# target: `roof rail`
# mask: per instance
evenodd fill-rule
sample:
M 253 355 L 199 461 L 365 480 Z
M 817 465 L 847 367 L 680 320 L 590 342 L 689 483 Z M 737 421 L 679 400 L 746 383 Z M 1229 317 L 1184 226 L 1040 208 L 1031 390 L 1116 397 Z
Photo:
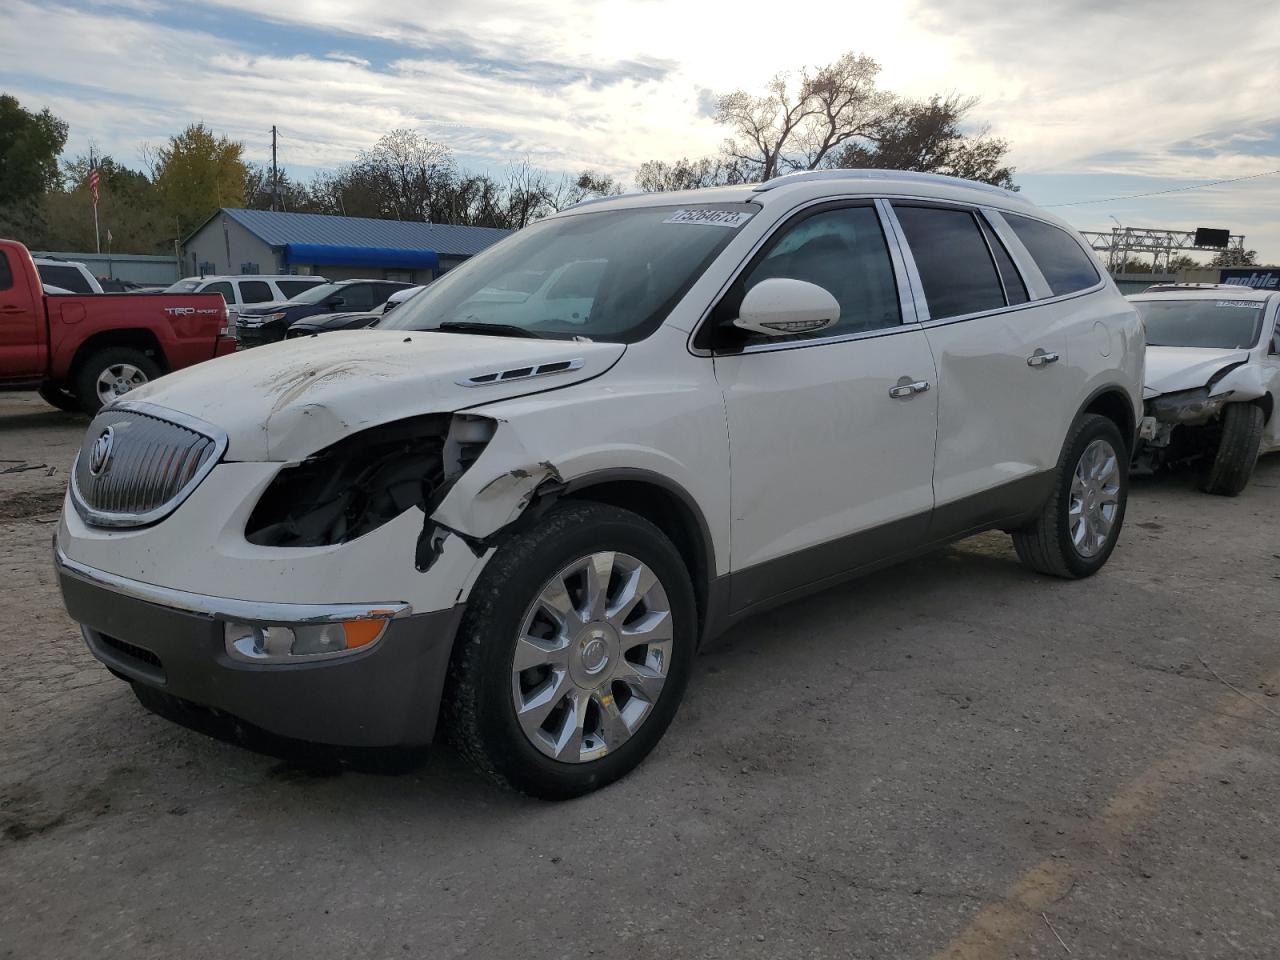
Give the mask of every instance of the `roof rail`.
M 835 180 L 895 180 L 958 186 L 981 190 L 1007 197 L 1018 197 L 1016 193 L 1007 189 L 982 182 L 933 173 L 865 168 L 851 169 L 833 169 L 801 171 L 777 176 L 754 187 L 752 192 L 764 192 L 790 183 Z

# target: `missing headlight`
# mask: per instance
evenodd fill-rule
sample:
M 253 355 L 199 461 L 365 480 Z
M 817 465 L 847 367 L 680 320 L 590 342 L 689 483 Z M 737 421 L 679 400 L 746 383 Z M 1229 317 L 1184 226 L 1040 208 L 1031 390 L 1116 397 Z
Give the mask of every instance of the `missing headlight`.
M 282 547 L 313 547 L 344 543 L 372 531 L 415 506 L 424 510 L 441 488 L 451 483 L 477 458 L 493 433 L 494 423 L 486 418 L 464 415 L 436 414 L 403 420 L 362 431 L 323 449 L 297 465 L 283 468 L 266 490 L 248 519 L 245 538 L 256 545 Z

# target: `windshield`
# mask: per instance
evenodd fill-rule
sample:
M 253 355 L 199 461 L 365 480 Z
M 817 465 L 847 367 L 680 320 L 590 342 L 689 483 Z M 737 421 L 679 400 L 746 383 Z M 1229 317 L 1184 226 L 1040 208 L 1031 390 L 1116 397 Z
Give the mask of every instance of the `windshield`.
M 527 227 L 442 277 L 382 320 L 379 329 L 430 330 L 493 327 L 495 333 L 565 339 L 577 336 L 612 342 L 636 342 L 652 332 L 693 283 L 760 207 L 747 202 L 597 211 L 543 221 Z
M 196 292 L 202 281 L 198 280 L 182 280 L 172 284 L 163 291 L 165 293 L 191 293 Z
M 297 304 L 316 304 L 342 289 L 340 285 L 333 283 L 326 283 L 311 288 L 291 298 L 289 302 Z
M 1144 322 L 1147 345 L 1152 346 L 1166 346 L 1229 349 L 1249 349 L 1257 343 L 1262 328 L 1264 301 L 1219 299 L 1140 301 L 1134 303 Z

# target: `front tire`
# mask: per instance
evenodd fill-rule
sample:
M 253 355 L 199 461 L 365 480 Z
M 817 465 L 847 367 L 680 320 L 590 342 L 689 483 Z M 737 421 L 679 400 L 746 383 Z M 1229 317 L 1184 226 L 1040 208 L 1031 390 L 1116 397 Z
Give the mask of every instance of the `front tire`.
M 1053 490 L 1036 520 L 1025 528 L 1013 532 L 1013 542 L 1020 561 L 1037 572 L 1069 579 L 1089 577 L 1103 567 L 1115 546 L 1123 524 L 1129 483 L 1129 450 L 1114 422 L 1100 415 L 1086 414 L 1078 420 L 1068 437 L 1055 472 Z
M 1264 411 L 1258 406 L 1248 403 L 1227 404 L 1221 419 L 1221 434 L 1218 448 L 1200 485 L 1203 491 L 1211 494 L 1235 497 L 1247 487 L 1258 457 L 1265 421 Z
M 96 414 L 103 405 L 159 377 L 162 372 L 158 364 L 139 349 L 128 347 L 109 347 L 89 356 L 80 366 L 75 376 L 77 396 L 83 410 L 91 416 Z
M 696 605 L 688 572 L 676 548 L 655 526 L 632 512 L 600 504 L 581 502 L 558 505 L 533 527 L 515 534 L 495 552 L 471 593 L 451 663 L 443 713 L 451 740 L 465 759 L 497 783 L 543 799 L 567 799 L 593 791 L 625 775 L 644 759 L 669 726 L 686 687 L 696 644 Z

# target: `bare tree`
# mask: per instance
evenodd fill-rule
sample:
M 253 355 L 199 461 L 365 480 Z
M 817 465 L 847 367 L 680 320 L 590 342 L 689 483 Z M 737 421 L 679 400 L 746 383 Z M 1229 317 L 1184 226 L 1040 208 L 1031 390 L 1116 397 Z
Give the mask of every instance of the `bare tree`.
M 752 169 L 741 160 L 729 160 L 723 157 L 703 157 L 693 160 L 683 158 L 673 162 L 654 160 L 642 163 L 635 174 L 635 181 L 638 189 L 649 192 L 659 192 L 692 189 L 749 182 L 752 178 Z
M 760 180 L 767 180 L 786 170 L 817 169 L 831 152 L 853 138 L 865 136 L 892 111 L 897 98 L 875 86 L 880 67 L 872 58 L 848 52 L 832 64 L 816 69 L 804 68 L 796 76 L 780 72 L 768 82 L 764 96 L 756 96 L 740 90 L 719 97 L 715 121 L 731 128 L 733 134 L 721 147 L 726 160 L 736 161 L 753 171 Z

